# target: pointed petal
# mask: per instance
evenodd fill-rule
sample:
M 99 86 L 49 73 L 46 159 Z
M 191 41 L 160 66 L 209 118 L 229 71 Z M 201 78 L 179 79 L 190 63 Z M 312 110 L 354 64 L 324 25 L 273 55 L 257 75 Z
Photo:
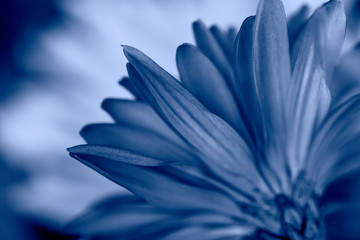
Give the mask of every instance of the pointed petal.
M 332 98 L 332 107 L 335 107 L 340 104 L 344 102 L 354 96 L 360 93 L 360 70 L 359 66 L 360 60 L 360 50 L 359 46 L 354 48 L 347 54 L 342 57 L 335 71 L 333 79 L 329 85 L 329 88 L 331 92 Z
M 132 101 L 117 99 L 105 99 L 102 104 L 102 108 L 107 111 L 116 122 L 120 124 L 132 127 L 139 127 L 145 129 L 150 132 L 156 133 L 157 135 L 162 136 L 170 140 L 180 146 L 191 151 L 188 145 L 170 128 L 167 125 L 148 104 L 141 102 Z
M 165 209 L 169 211 L 189 211 L 193 210 L 202 211 L 210 211 L 229 216 L 242 216 L 241 211 L 237 211 L 238 207 L 233 201 L 225 195 L 213 190 L 198 188 L 189 184 L 183 183 L 176 180 L 175 176 L 165 175 L 157 171 L 157 167 L 145 167 L 130 165 L 114 159 L 113 156 L 100 157 L 86 153 L 71 153 L 71 156 L 118 184 L 126 188 L 142 198 L 152 205 L 160 209 Z
M 232 27 L 231 26 L 228 30 L 226 36 L 227 34 L 226 38 L 227 36 L 227 41 L 233 45 L 235 41 L 238 31 L 236 28 Z
M 127 77 L 125 77 L 120 80 L 119 84 L 125 88 L 134 96 L 137 101 L 143 101 L 143 100 L 140 94 L 133 84 L 132 84 L 130 79 Z
M 252 70 L 253 66 L 252 59 L 252 44 L 253 28 L 255 20 L 254 16 L 245 19 L 236 38 L 234 48 L 234 70 L 236 91 L 236 98 L 248 131 L 252 139 L 247 141 L 253 143 L 257 148 L 261 149 L 263 145 L 263 128 L 260 109 L 259 100 L 257 93 Z
M 254 41 L 253 46 L 255 77 L 256 85 L 261 102 L 262 110 L 265 118 L 269 120 L 269 126 L 273 128 L 270 133 L 276 134 L 276 127 L 280 126 L 283 127 L 284 103 L 285 98 L 290 81 L 290 62 L 288 42 L 286 17 L 283 6 L 280 0 L 261 0 L 259 4 L 254 27 Z
M 155 224 L 167 219 L 171 216 L 163 211 L 156 209 L 144 201 L 137 197 L 131 194 L 127 195 L 114 196 L 106 199 L 96 204 L 79 217 L 67 225 L 66 231 L 73 234 L 78 234 L 85 238 L 87 237 L 91 238 L 100 237 L 106 238 L 112 236 L 116 236 L 119 238 L 134 239 L 138 230 L 150 224 L 156 225 Z
M 218 69 L 228 83 L 231 88 L 232 85 L 232 71 L 230 63 L 216 40 L 204 23 L 200 21 L 193 22 L 193 29 L 197 46 L 214 64 Z
M 330 93 L 326 83 L 327 58 L 333 57 L 332 52 L 330 55 L 325 46 L 329 46 L 329 42 L 338 39 L 340 34 L 344 38 L 345 20 L 345 15 L 342 3 L 335 1 L 331 1 L 315 12 L 308 22 L 294 46 L 294 51 L 296 54 L 292 56 L 294 67 L 291 86 L 289 90 L 289 105 L 288 118 L 291 125 L 289 126 L 290 144 L 289 151 L 291 166 L 293 173 L 299 171 L 305 158 L 312 140 L 313 134 L 320 122 L 322 122 L 328 111 L 331 101 Z
M 292 15 L 288 21 L 288 30 L 289 40 L 290 50 L 292 49 L 295 42 L 300 33 L 303 29 L 304 25 L 305 26 L 309 16 L 310 8 L 307 6 L 305 5 L 299 9 L 296 13 Z
M 359 125 L 360 117 L 360 95 L 357 95 L 335 109 L 329 115 L 319 131 L 311 146 L 310 152 L 306 162 L 306 170 L 311 178 L 317 183 L 320 190 L 324 188 L 326 184 L 343 175 L 359 168 L 360 164 L 358 143 L 360 138 L 360 129 Z
M 234 48 L 234 70 L 236 91 L 236 97 L 248 134 L 244 135 L 246 140 L 253 149 L 253 151 L 258 152 L 259 156 L 254 159 L 256 166 L 258 170 L 268 182 L 268 185 L 275 185 L 278 180 L 276 175 L 274 175 L 275 171 L 270 166 L 266 159 L 260 155 L 264 146 L 264 128 L 262 120 L 259 98 L 256 90 L 256 86 L 253 74 L 252 48 L 253 30 L 255 19 L 254 15 L 245 19 L 236 38 Z
M 72 147 L 67 149 L 72 155 L 87 155 L 95 157 L 104 158 L 108 158 L 117 161 L 129 164 L 141 166 L 157 166 L 174 163 L 170 160 L 162 160 L 149 157 L 136 153 L 120 149 L 114 147 L 101 145 L 91 144 L 83 144 L 85 145 L 80 145 Z
M 186 88 L 192 94 L 212 112 L 226 121 L 237 130 L 240 124 L 242 124 L 238 109 L 235 101 L 225 81 L 211 61 L 194 46 L 188 44 L 184 44 L 178 47 L 176 57 L 179 74 L 182 82 Z
M 315 11 L 315 12 L 311 17 L 305 27 L 310 31 L 314 38 L 318 37 L 317 44 L 319 44 L 318 50 L 321 49 L 322 59 L 324 62 L 326 76 L 329 83 L 332 76 L 334 66 L 337 62 L 343 43 L 345 35 L 346 23 L 346 17 L 343 2 L 338 0 L 331 0 Z M 301 33 L 297 40 L 291 53 L 291 62 L 293 67 L 296 63 L 299 55 L 301 51 L 301 44 L 298 42 L 304 41 L 304 37 L 305 33 Z
M 140 127 L 131 127 L 126 125 L 112 124 L 92 124 L 84 127 L 80 132 L 81 136 L 90 144 L 99 144 L 113 147 L 132 152 L 153 158 L 171 162 L 186 162 L 195 164 L 197 161 L 194 155 L 186 149 L 183 148 L 174 143 L 169 139 L 158 135 L 154 132 L 146 131 L 148 130 Z
M 172 214 L 153 207 L 134 196 L 114 196 L 97 204 L 70 224 L 67 228 L 69 232 L 80 234 L 84 237 L 88 237 L 92 239 L 130 239 L 134 240 L 139 239 L 217 239 L 232 236 L 238 236 L 243 232 L 250 232 L 255 228 L 249 224 L 245 225 L 226 216 L 224 216 L 214 213 L 204 213 L 200 212 Z
M 229 62 L 231 62 L 232 61 L 233 47 L 234 42 L 229 39 L 226 33 L 221 30 L 217 25 L 213 25 L 212 27 L 211 25 L 210 31 L 216 40 L 218 44 L 222 49 L 226 56 Z
M 209 112 L 188 92 L 183 88 L 179 82 L 150 59 L 138 50 L 130 47 L 124 47 L 125 54 L 131 64 L 128 70 L 130 75 L 137 74 L 139 80 L 136 84 L 147 98 L 147 100 L 159 114 L 166 121 L 181 135 L 192 145 L 196 148 L 199 156 L 212 171 L 216 171 L 221 177 L 225 179 L 239 175 L 252 181 L 255 185 L 260 184 L 258 175 L 252 163 L 252 155 L 246 144 L 236 132 L 227 124 L 222 120 Z
M 283 145 L 285 144 L 285 134 L 286 130 L 285 113 L 285 102 L 291 76 L 289 48 L 287 30 L 287 25 L 285 13 L 281 0 L 261 0 L 258 7 L 254 28 L 253 56 L 254 68 L 254 74 L 257 92 L 260 99 L 260 106 L 262 113 L 262 118 L 265 124 L 265 140 L 267 147 L 265 150 L 268 161 L 275 173 L 281 180 L 274 186 L 277 187 L 277 191 L 283 191 L 287 189 L 286 183 L 288 183 L 289 171 Z

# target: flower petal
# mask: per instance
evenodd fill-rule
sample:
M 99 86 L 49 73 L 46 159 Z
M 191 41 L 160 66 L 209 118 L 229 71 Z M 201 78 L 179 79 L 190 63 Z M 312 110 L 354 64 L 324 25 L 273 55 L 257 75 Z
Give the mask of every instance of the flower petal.
M 335 64 L 336 64 L 344 41 L 346 26 L 346 17 L 343 2 L 338 0 L 331 0 L 315 11 L 304 28 L 308 29 L 310 34 L 304 34 L 305 29 L 300 35 L 295 43 L 291 53 L 291 62 L 293 67 L 298 61 L 298 55 L 301 54 L 301 42 L 307 37 L 303 35 L 311 36 L 316 39 L 318 45 L 316 49 L 320 51 L 328 83 L 331 80 Z
M 342 57 L 335 71 L 333 79 L 329 84 L 329 89 L 330 89 L 333 101 L 332 102 L 332 107 L 335 107 L 340 104 L 344 102 L 354 96 L 360 93 L 360 70 L 359 66 L 360 60 L 360 43 L 358 46 L 354 48 L 347 54 Z
M 83 237 L 93 238 L 97 237 L 98 238 L 102 237 L 107 239 L 113 236 L 117 236 L 118 238 L 135 239 L 137 231 L 151 224 L 155 227 L 157 223 L 165 220 L 169 218 L 169 214 L 153 207 L 138 197 L 128 194 L 130 195 L 125 195 L 113 196 L 98 203 L 66 226 L 67 232 L 74 234 L 79 234 Z
M 232 84 L 232 71 L 230 63 L 225 54 L 212 34 L 202 21 L 197 21 L 193 23 L 193 29 L 197 46 L 201 49 L 204 54 L 211 60 L 218 69 L 228 83 L 231 88 Z
M 83 144 L 85 145 L 80 145 L 72 147 L 67 149 L 71 154 L 71 156 L 79 156 L 83 155 L 101 158 L 111 159 L 115 161 L 141 166 L 158 166 L 173 163 L 170 161 L 162 160 L 144 156 L 140 154 L 135 153 L 120 149 L 108 146 L 99 145 L 93 144 Z
M 228 37 L 226 32 L 223 32 L 217 25 L 213 25 L 212 27 L 211 25 L 210 31 L 216 40 L 218 44 L 222 49 L 226 56 L 230 63 L 232 61 L 233 47 L 234 41 L 231 41 L 231 38 Z M 232 40 L 234 40 L 233 38 Z
M 226 37 L 228 42 L 231 43 L 232 43 L 232 45 L 234 44 L 238 31 L 236 28 L 232 27 L 231 26 L 228 30 L 226 35 L 227 35 Z M 232 54 L 231 56 L 233 56 Z
M 132 101 L 117 99 L 105 99 L 102 104 L 102 108 L 108 112 L 116 122 L 120 124 L 125 125 L 132 127 L 138 127 L 157 134 L 157 135 L 162 136 L 170 140 L 180 146 L 186 149 L 189 149 L 189 145 L 182 139 L 170 128 L 167 125 L 147 103 L 141 102 Z
M 141 96 L 141 95 L 135 87 L 131 82 L 131 80 L 127 77 L 122 78 L 119 82 L 119 84 L 125 88 L 134 96 L 137 101 L 143 101 L 143 100 Z
M 289 120 L 289 132 L 290 139 L 289 146 L 289 159 L 292 171 L 294 174 L 301 169 L 313 137 L 314 132 L 327 114 L 331 101 L 330 93 L 326 83 L 326 69 L 328 68 L 327 59 L 333 57 L 326 48 L 333 39 L 339 39 L 339 35 L 344 37 L 345 23 L 345 13 L 343 8 L 343 4 L 337 1 L 330 1 L 315 12 L 308 22 L 300 36 L 295 44 L 292 59 L 294 63 L 293 80 L 288 94 Z M 341 48 L 337 48 L 339 52 Z
M 360 128 L 358 123 L 360 122 L 360 95 L 357 95 L 344 103 L 332 111 L 327 118 L 325 122 L 321 127 L 312 145 L 305 165 L 308 175 L 318 184 L 319 192 L 330 182 L 331 182 L 337 178 L 360 167 L 360 161 L 359 157 L 360 151 L 358 147 L 358 143 L 360 139 Z
M 252 68 L 253 68 L 252 57 L 252 44 L 253 30 L 255 19 L 254 15 L 245 19 L 235 40 L 234 53 L 234 68 L 235 82 L 236 90 L 235 88 L 237 102 L 246 126 L 247 134 L 244 134 L 245 139 L 252 148 L 253 152 L 257 152 L 258 156 L 254 160 L 256 167 L 263 177 L 267 181 L 269 186 L 275 185 L 278 180 L 274 170 L 270 166 L 265 157 L 261 156 L 262 151 L 264 147 L 264 128 L 261 113 L 258 94 L 257 93 Z
M 274 172 L 281 180 L 273 183 L 273 186 L 279 191 L 285 191 L 289 189 L 287 185 L 289 176 L 289 171 L 283 145 L 286 143 L 284 131 L 286 133 L 285 108 L 286 96 L 291 77 L 290 59 L 286 18 L 284 8 L 280 0 L 261 0 L 258 7 L 254 28 L 253 51 L 254 74 L 257 92 L 260 99 L 260 107 L 262 114 L 262 119 L 265 124 L 264 130 L 266 146 L 265 152 L 269 163 Z
M 176 57 L 178 69 L 180 76 L 182 82 L 188 91 L 196 97 L 206 108 L 226 121 L 237 130 L 243 124 L 235 101 L 225 81 L 211 61 L 194 46 L 188 44 L 184 44 L 178 47 Z
M 134 82 L 142 92 L 146 96 L 147 100 L 165 121 L 171 126 L 191 144 L 196 148 L 199 156 L 203 161 L 212 171 L 216 171 L 223 179 L 229 179 L 235 176 L 250 180 L 256 185 L 261 184 L 259 176 L 256 170 L 252 164 L 252 156 L 250 151 L 245 143 L 241 138 L 232 128 L 219 118 L 209 112 L 188 92 L 182 87 L 180 83 L 146 56 L 138 50 L 134 48 L 125 46 L 124 52 L 130 63 L 128 70 L 129 75 L 139 75 L 135 78 L 140 82 Z
M 137 126 L 135 127 L 131 127 L 127 125 L 111 124 L 92 124 L 84 127 L 80 132 L 81 136 L 90 144 L 99 144 L 134 152 L 152 158 L 161 159 L 165 161 L 195 163 L 197 162 L 196 158 L 192 153 L 166 138 L 148 130 Z
M 288 30 L 289 40 L 290 50 L 292 49 L 295 42 L 300 33 L 303 29 L 306 24 L 307 21 L 309 16 L 310 8 L 307 6 L 305 5 L 299 9 L 296 13 L 292 15 L 288 21 Z
M 250 225 L 240 224 L 231 218 L 213 213 L 194 212 L 193 214 L 183 213 L 172 214 L 153 207 L 135 196 L 128 196 L 115 196 L 98 203 L 81 216 L 68 225 L 67 230 L 71 233 L 80 234 L 84 237 L 88 237 L 92 239 L 183 239 L 217 239 L 232 236 L 238 236 L 241 234 L 240 229 L 245 232 L 253 231 L 254 227 Z M 234 231 L 235 227 L 239 231 Z
M 71 153 L 71 156 L 98 172 L 104 176 L 139 196 L 155 207 L 171 211 L 185 211 L 198 210 L 215 212 L 229 216 L 242 216 L 241 211 L 237 211 L 238 207 L 233 200 L 217 191 L 202 188 L 198 188 L 189 184 L 183 183 L 176 180 L 175 176 L 165 175 L 158 171 L 157 167 L 146 167 L 130 165 L 114 159 L 113 156 L 99 157 L 85 152 L 84 154 L 80 153 Z M 68 150 L 73 152 L 73 149 Z
M 235 88 L 236 97 L 239 107 L 251 139 L 247 139 L 247 142 L 252 143 L 254 149 L 262 149 L 263 145 L 263 128 L 260 109 L 259 100 L 256 90 L 252 69 L 253 65 L 252 60 L 252 43 L 253 29 L 255 18 L 254 16 L 245 19 L 236 38 L 234 48 L 234 72 L 235 78 L 234 78 L 236 89 Z

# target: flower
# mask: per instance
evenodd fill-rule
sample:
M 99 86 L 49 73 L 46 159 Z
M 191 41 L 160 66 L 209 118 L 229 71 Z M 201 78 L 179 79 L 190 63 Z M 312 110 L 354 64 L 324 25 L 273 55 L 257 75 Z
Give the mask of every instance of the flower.
M 69 232 L 93 239 L 324 239 L 358 239 L 360 232 L 356 226 L 360 219 L 359 195 L 356 189 L 359 185 L 359 157 L 358 153 L 360 94 L 339 103 L 332 101 L 328 86 L 344 40 L 346 20 L 342 2 L 331 0 L 316 11 L 308 21 L 305 16 L 298 21 L 302 24 L 288 25 L 281 0 L 261 0 L 256 15 L 245 20 L 236 38 L 232 32 L 224 32 L 216 26 L 208 30 L 200 20 L 193 25 L 197 47 L 187 44 L 179 46 L 176 57 L 181 83 L 140 51 L 132 47 L 123 45 L 129 77 L 119 82 L 135 95 L 137 101 L 106 99 L 101 106 L 115 119 L 116 124 L 91 124 L 81 129 L 81 135 L 89 143 L 67 149 L 71 156 L 108 178 L 131 191 L 135 195 L 119 195 L 101 202 L 69 225 Z

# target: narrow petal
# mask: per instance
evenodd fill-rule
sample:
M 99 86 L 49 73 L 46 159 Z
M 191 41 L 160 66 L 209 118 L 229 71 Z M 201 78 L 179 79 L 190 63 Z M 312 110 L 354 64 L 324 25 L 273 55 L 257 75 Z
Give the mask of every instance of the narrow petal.
M 157 135 L 156 132 L 146 131 L 149 129 L 138 127 L 131 127 L 127 125 L 113 124 L 92 124 L 84 127 L 80 132 L 81 136 L 90 144 L 100 144 L 133 152 L 153 158 L 176 162 L 191 163 L 195 164 L 197 161 L 195 156 L 190 152 L 165 137 Z
M 187 90 L 197 98 L 206 108 L 226 121 L 236 129 L 239 129 L 242 122 L 236 103 L 225 81 L 212 62 L 195 47 L 188 44 L 184 44 L 178 47 L 176 56 L 177 64 L 181 80 Z
M 276 185 L 279 180 L 265 157 L 261 156 L 262 151 L 264 147 L 264 129 L 261 112 L 258 94 L 257 93 L 252 68 L 253 67 L 252 48 L 253 30 L 255 19 L 254 15 L 245 19 L 236 38 L 234 48 L 234 70 L 236 91 L 236 97 L 242 117 L 246 126 L 247 134 L 244 134 L 245 139 L 253 149 L 253 151 L 259 154 L 254 160 L 254 162 L 258 170 L 267 181 L 269 186 Z
M 236 38 L 234 48 L 234 67 L 236 100 L 237 100 L 242 117 L 245 123 L 251 139 L 248 139 L 248 142 L 252 142 L 255 147 L 262 150 L 263 144 L 263 125 L 262 121 L 258 94 L 257 93 L 252 70 L 253 66 L 252 59 L 252 44 L 253 28 L 255 20 L 254 16 L 245 19 Z
M 342 175 L 355 170 L 360 167 L 360 161 L 359 157 L 360 151 L 358 147 L 358 143 L 360 138 L 360 128 L 358 123 L 360 122 L 360 95 L 357 95 L 335 109 L 329 115 L 324 123 L 321 127 L 315 139 L 312 144 L 305 166 L 309 175 L 318 185 L 320 191 L 329 183 Z
M 360 58 L 360 43 L 358 47 L 354 47 L 350 52 L 345 55 L 341 57 L 340 61 L 335 71 L 333 79 L 329 85 L 329 89 L 330 89 L 333 101 L 332 102 L 332 107 L 335 107 L 340 104 L 344 102 L 354 96 L 360 93 L 360 70 L 359 66 Z
M 231 26 L 228 30 L 226 35 L 227 35 L 228 42 L 234 44 L 238 31 L 236 28 L 232 27 Z
M 188 92 L 182 87 L 180 83 L 141 52 L 134 48 L 128 47 L 124 47 L 125 54 L 131 64 L 128 69 L 130 75 L 139 75 L 135 78 L 139 80 L 136 84 L 146 97 L 148 101 L 164 120 L 197 149 L 199 156 L 210 169 L 217 172 L 223 179 L 228 179 L 236 176 L 240 176 L 249 180 L 256 185 L 261 184 L 258 174 L 252 163 L 252 156 L 250 151 L 245 143 L 237 133 L 227 124 L 219 118 L 209 112 Z
M 306 6 L 301 7 L 298 11 L 291 16 L 288 21 L 288 30 L 289 40 L 290 50 L 292 49 L 295 42 L 300 33 L 303 29 L 309 17 L 310 8 L 309 7 L 305 5 Z
M 117 99 L 105 99 L 102 104 L 102 108 L 108 112 L 111 116 L 117 123 L 131 127 L 138 127 L 150 132 L 156 133 L 158 135 L 170 140 L 180 146 L 191 151 L 188 144 L 182 139 L 170 128 L 167 125 L 148 104 L 141 102 L 132 101 Z
M 119 82 L 119 84 L 125 88 L 134 96 L 137 101 L 143 101 L 143 100 L 141 96 L 141 95 L 135 87 L 131 82 L 131 80 L 127 77 L 122 78 Z
M 232 71 L 230 63 L 225 54 L 222 50 L 218 43 L 210 31 L 205 25 L 202 21 L 197 21 L 193 23 L 193 29 L 197 46 L 201 49 L 204 54 L 211 60 L 218 69 L 228 83 L 231 88 L 232 85 Z
M 156 226 L 156 224 L 169 218 L 169 214 L 153 207 L 143 200 L 135 196 L 136 195 L 121 195 L 108 198 L 96 204 L 79 217 L 66 226 L 66 231 L 73 234 L 78 234 L 86 238 L 100 238 L 100 237 L 108 239 L 114 236 L 119 238 L 134 239 L 138 230 L 150 225 Z
M 92 239 L 190 239 L 217 239 L 232 236 L 236 237 L 241 236 L 243 232 L 248 233 L 255 228 L 251 225 L 238 222 L 228 217 L 219 215 L 215 213 L 208 213 L 196 212 L 196 214 L 180 213 L 172 214 L 153 207 L 135 196 L 115 196 L 98 203 L 81 216 L 68 225 L 67 230 L 72 233 L 79 234 L 84 237 L 88 237 Z
M 311 17 L 305 27 L 311 32 L 312 36 L 317 37 L 317 43 L 321 47 L 317 47 L 318 52 L 321 48 L 322 59 L 323 58 L 327 81 L 331 81 L 332 74 L 337 60 L 339 59 L 339 55 L 344 41 L 346 25 L 346 17 L 343 2 L 338 0 L 331 0 L 315 11 L 315 12 Z M 304 41 L 304 37 L 305 33 L 301 33 L 301 34 L 296 41 L 291 53 L 291 60 L 292 66 L 295 66 L 299 54 L 301 54 L 301 44 L 298 42 Z
M 212 27 L 211 25 L 210 31 L 218 43 L 218 44 L 222 49 L 230 63 L 232 61 L 232 57 L 233 51 L 232 52 L 234 42 L 229 39 L 225 31 L 224 33 L 217 25 L 213 25 Z
M 158 166 L 166 164 L 171 164 L 171 161 L 163 160 L 147 157 L 143 155 L 112 147 L 108 146 L 99 145 L 93 144 L 86 144 L 84 145 L 80 145 L 72 147 L 67 149 L 73 156 L 78 155 L 89 155 L 89 156 L 102 158 L 111 159 L 115 161 L 141 166 Z
M 113 156 L 106 157 L 102 157 L 91 155 L 85 152 L 85 154 L 71 153 L 71 156 L 98 172 L 104 176 L 139 196 L 155 207 L 169 211 L 185 211 L 198 210 L 215 212 L 229 216 L 242 216 L 241 211 L 237 211 L 238 207 L 231 199 L 216 191 L 197 188 L 191 185 L 182 183 L 173 178 L 173 176 L 164 175 L 160 172 L 158 172 L 156 167 L 145 167 L 130 165 L 113 159 Z
M 290 59 L 287 29 L 287 25 L 285 13 L 281 0 L 261 0 L 258 7 L 254 28 L 253 50 L 254 74 L 257 92 L 260 99 L 260 106 L 262 114 L 262 118 L 265 124 L 265 141 L 267 144 L 265 151 L 269 162 L 280 180 L 276 186 L 278 191 L 285 191 L 290 187 L 283 184 L 288 183 L 289 171 L 283 145 L 285 144 L 286 121 L 285 120 L 285 102 L 291 78 Z
M 309 21 L 295 44 L 292 57 L 294 64 L 294 68 L 291 86 L 289 90 L 289 98 L 288 102 L 289 112 L 289 134 L 290 138 L 289 157 L 291 163 L 292 173 L 299 171 L 305 158 L 312 140 L 313 134 L 320 122 L 322 122 L 327 113 L 330 106 L 331 100 L 330 92 L 327 86 L 326 79 L 327 77 L 326 70 L 329 66 L 327 64 L 327 58 L 332 58 L 334 53 L 330 53 L 325 46 L 329 46 L 329 42 L 339 39 L 339 34 L 343 39 L 345 27 L 345 15 L 342 3 L 335 1 L 330 1 L 315 12 Z M 340 52 L 340 47 L 336 49 Z

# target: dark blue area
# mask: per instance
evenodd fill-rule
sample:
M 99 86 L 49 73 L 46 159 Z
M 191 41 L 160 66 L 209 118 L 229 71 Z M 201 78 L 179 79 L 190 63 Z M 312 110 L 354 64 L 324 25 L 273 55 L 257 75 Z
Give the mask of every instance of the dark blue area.
M 21 78 L 29 74 L 29 71 L 22 66 L 22 60 L 25 54 L 24 50 L 32 46 L 32 38 L 42 31 L 60 25 L 64 19 L 64 14 L 60 6 L 60 2 L 57 0 L 35 0 L 31 1 L 21 0 L 12 0 L 8 1 L 1 1 L 0 6 L 0 82 L 1 86 L 0 91 L 0 102 L 15 93 L 21 83 Z

